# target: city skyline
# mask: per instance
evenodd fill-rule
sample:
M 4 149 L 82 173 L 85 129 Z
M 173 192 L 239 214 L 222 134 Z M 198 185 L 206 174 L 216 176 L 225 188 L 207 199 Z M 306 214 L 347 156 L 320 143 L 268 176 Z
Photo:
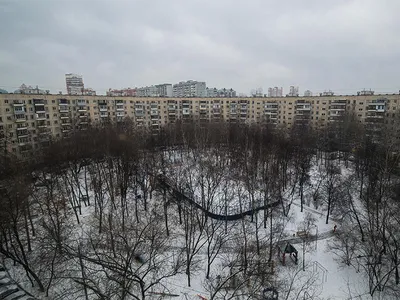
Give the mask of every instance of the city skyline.
M 268 87 L 278 87 L 300 86 L 299 94 L 309 90 L 316 94 L 330 89 L 339 94 L 346 94 L 365 88 L 384 93 L 399 90 L 398 78 L 400 47 L 396 34 L 400 26 L 396 13 L 400 7 L 398 1 L 385 1 L 385 5 L 373 0 L 336 1 L 329 3 L 318 1 L 287 1 L 283 4 L 276 1 L 250 1 L 233 5 L 226 1 L 154 1 L 150 10 L 147 2 L 137 1 L 99 1 L 94 6 L 92 1 L 81 1 L 79 6 L 70 5 L 65 1 L 7 1 L 0 2 L 0 18 L 7 28 L 0 33 L 3 47 L 0 51 L 0 88 L 10 91 L 17 89 L 22 82 L 33 86 L 40 85 L 44 90 L 65 91 L 64 78 L 59 75 L 71 72 L 84 75 L 86 85 L 104 95 L 109 87 L 118 88 L 133 86 L 144 86 L 159 82 L 173 83 L 192 78 L 201 81 L 206 81 L 210 86 L 231 87 L 239 93 L 249 94 L 252 89 L 262 87 L 266 92 Z

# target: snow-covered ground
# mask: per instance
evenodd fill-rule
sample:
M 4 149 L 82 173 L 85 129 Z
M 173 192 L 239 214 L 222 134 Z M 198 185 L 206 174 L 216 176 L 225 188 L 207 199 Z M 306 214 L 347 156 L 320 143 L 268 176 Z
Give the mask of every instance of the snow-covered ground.
M 368 280 L 353 266 L 344 266 L 334 252 L 330 248 L 330 244 L 336 239 L 335 234 L 340 231 L 342 225 L 338 220 L 337 216 L 331 216 L 327 225 L 326 222 L 326 206 L 314 200 L 313 196 L 320 187 L 324 172 L 323 166 L 313 163 L 309 175 L 309 183 L 305 189 L 303 211 L 301 211 L 300 197 L 298 192 L 290 193 L 291 187 L 286 190 L 283 196 L 285 206 L 289 209 L 287 216 L 279 215 L 284 227 L 280 230 L 279 243 L 290 242 L 298 250 L 299 260 L 296 266 L 289 258 L 284 266 L 274 252 L 276 282 L 292 280 L 289 288 L 281 290 L 282 294 L 292 293 L 286 299 L 308 299 L 311 293 L 319 299 L 371 299 L 368 293 Z M 191 287 L 187 286 L 187 277 L 184 272 L 167 279 L 163 283 L 169 295 L 176 295 L 175 299 L 200 299 L 200 296 L 209 299 L 209 292 L 207 288 L 206 272 L 207 262 L 206 251 L 204 246 L 196 257 L 201 267 L 192 274 Z M 237 211 L 238 201 L 232 189 L 237 188 L 237 183 L 228 178 L 224 187 L 216 186 L 212 195 L 216 204 L 227 203 L 221 198 L 229 196 L 230 206 L 234 206 Z M 74 234 L 77 240 L 89 232 L 93 218 L 94 210 L 93 206 L 87 207 L 82 206 L 81 222 Z M 199 173 L 195 170 L 188 170 L 177 163 L 177 168 L 181 168 L 175 177 L 170 173 L 171 178 L 176 180 L 187 177 L 189 172 L 192 179 L 197 179 Z M 11 275 L 20 281 L 29 290 L 29 282 L 24 277 L 20 268 L 13 268 L 10 261 L 7 266 L 10 270 Z M 176 230 L 177 240 L 176 247 L 182 247 L 183 243 L 178 239 L 182 229 L 178 228 L 176 210 L 171 216 L 172 220 L 171 228 Z M 229 254 L 230 247 L 226 247 L 213 263 L 212 274 L 216 273 L 222 262 L 222 257 Z M 268 238 L 270 228 L 259 225 L 259 235 L 262 241 Z M 299 238 L 298 232 L 306 230 L 314 238 L 304 242 Z M 351 172 L 349 168 L 339 165 L 342 177 L 348 176 Z M 256 225 L 250 221 L 250 217 L 246 217 L 246 223 L 250 231 L 254 231 Z M 201 193 L 198 186 L 191 191 L 196 197 L 200 197 Z M 309 282 L 313 282 L 313 289 L 306 287 Z M 261 192 L 255 191 L 256 197 L 261 198 Z M 89 197 L 93 199 L 93 192 L 89 190 Z M 240 229 L 232 227 L 232 233 Z M 248 196 L 242 198 L 249 201 Z M 355 298 L 361 294 L 362 298 Z M 303 259 L 305 268 L 303 272 Z M 154 298 L 159 297 L 154 293 Z M 160 221 L 160 226 L 164 225 Z

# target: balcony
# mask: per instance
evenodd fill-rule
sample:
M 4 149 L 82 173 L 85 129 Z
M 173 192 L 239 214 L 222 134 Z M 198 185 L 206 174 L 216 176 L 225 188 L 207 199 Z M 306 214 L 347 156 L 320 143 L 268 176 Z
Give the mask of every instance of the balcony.
M 70 119 L 69 114 L 67 114 L 63 113 L 65 114 L 60 114 L 60 119 L 69 119 L 69 117 Z
M 38 113 L 45 113 L 46 112 L 44 106 L 36 106 L 35 108 L 35 112 Z
M 268 102 L 264 104 L 264 109 L 267 110 L 278 110 L 278 104 L 273 102 Z
M 343 116 L 345 114 L 344 110 L 332 110 L 329 112 L 329 116 Z
M 87 118 L 87 115 L 85 114 L 80 114 L 79 117 L 81 119 Z
M 60 113 L 65 112 L 69 112 L 69 107 L 65 105 L 59 107 L 59 111 Z
M 39 128 L 47 128 L 47 123 L 44 121 L 39 121 L 36 123 L 36 127 Z
M 100 117 L 103 118 L 108 118 L 109 117 L 108 112 L 100 112 Z
M 151 117 L 152 116 L 156 116 L 157 115 L 158 117 L 158 110 L 153 110 L 153 108 L 150 112 Z
M 101 106 L 107 106 L 107 101 L 105 100 L 98 100 L 98 105 Z
M 275 110 L 270 111 L 272 110 L 268 111 L 265 111 L 265 113 L 264 111 L 265 115 L 273 116 L 277 116 L 278 114 L 279 113 Z
M 52 132 L 47 128 L 47 126 L 43 127 L 38 127 L 38 131 L 37 131 L 39 135 L 48 135 Z
M 45 100 L 43 99 L 33 99 L 33 102 L 35 106 L 43 106 L 45 104 Z
M 335 104 L 331 105 L 329 109 L 332 111 L 345 111 L 346 109 L 346 104 L 342 105 Z
M 27 138 L 26 137 L 24 138 L 19 138 L 18 140 L 18 144 L 19 146 L 23 146 L 27 144 L 29 142 Z
M 108 111 L 108 107 L 105 105 L 99 105 L 99 111 L 102 112 L 107 112 Z
M 83 107 L 81 106 L 86 106 L 86 101 L 84 100 L 77 100 L 77 106 Z
M 118 117 L 124 117 L 125 116 L 124 112 L 117 112 L 116 115 Z
M 384 114 L 374 113 L 368 113 L 365 118 L 368 119 L 384 119 Z
M 368 105 L 368 112 L 373 112 L 384 113 L 386 111 L 385 106 L 386 105 L 370 105 L 372 104 Z
M 14 107 L 14 114 L 25 114 L 26 111 L 25 110 L 23 107 Z
M 145 115 L 143 111 L 136 111 L 135 114 L 136 117 L 144 117 Z
M 17 122 L 24 122 L 26 121 L 26 117 L 25 114 L 15 114 L 14 116 L 14 120 Z
M 117 105 L 116 107 L 116 111 L 124 111 L 124 106 L 122 105 Z
M 29 134 L 28 130 L 26 129 L 21 130 L 21 128 L 19 128 L 20 130 L 17 129 L 17 136 L 18 138 L 27 137 Z
M 22 126 L 17 127 L 17 133 L 18 135 L 18 131 L 21 130 L 22 131 L 23 130 L 27 130 L 27 128 L 28 128 L 26 124 L 18 124 Z
M 333 100 L 332 102 L 331 100 L 331 105 L 340 106 L 346 106 L 347 104 L 347 100 Z
M 12 104 L 13 104 L 14 107 L 23 107 L 25 105 L 23 101 L 24 100 L 14 100 Z
M 190 115 L 190 109 L 188 108 L 183 108 L 182 111 L 182 115 Z
M 59 106 L 65 106 L 69 105 L 69 101 L 65 99 L 59 99 Z
M 311 111 L 311 105 L 309 104 L 296 104 L 296 110 L 299 111 Z
M 44 113 L 36 113 L 35 118 L 35 119 L 39 121 L 40 120 L 46 120 L 46 114 Z
M 86 106 L 82 106 L 78 107 L 78 110 L 76 111 L 81 112 L 86 112 L 87 110 Z

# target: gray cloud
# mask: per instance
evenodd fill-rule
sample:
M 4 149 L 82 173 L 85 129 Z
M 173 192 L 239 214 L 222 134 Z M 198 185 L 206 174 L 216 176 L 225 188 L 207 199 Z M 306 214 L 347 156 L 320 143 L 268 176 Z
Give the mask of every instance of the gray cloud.
M 251 88 L 275 86 L 299 85 L 301 90 L 310 89 L 316 92 L 331 88 L 338 93 L 352 93 L 361 88 L 372 88 L 382 92 L 396 91 L 400 86 L 397 79 L 400 68 L 400 40 L 395 37 L 400 28 L 400 21 L 396 15 L 400 8 L 399 0 L 341 0 L 331 1 L 309 0 L 274 1 L 260 0 L 239 1 L 227 0 L 166 0 L 100 1 L 0 0 L 0 87 L 12 90 L 22 83 L 39 85 L 52 91 L 65 90 L 64 74 L 69 72 L 82 73 L 86 85 L 102 92 L 109 88 L 132 87 L 167 82 L 172 83 L 188 79 L 205 80 L 209 86 L 232 87 L 240 92 L 248 93 Z

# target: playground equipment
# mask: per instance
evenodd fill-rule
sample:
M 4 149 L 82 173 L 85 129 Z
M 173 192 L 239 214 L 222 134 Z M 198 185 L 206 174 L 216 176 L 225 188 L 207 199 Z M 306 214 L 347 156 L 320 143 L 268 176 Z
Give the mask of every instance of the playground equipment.
M 286 261 L 286 254 L 289 254 L 290 258 L 294 261 L 295 264 L 298 264 L 298 252 L 296 248 L 291 244 L 289 243 L 288 243 L 278 246 L 278 256 L 283 265 L 285 265 Z

